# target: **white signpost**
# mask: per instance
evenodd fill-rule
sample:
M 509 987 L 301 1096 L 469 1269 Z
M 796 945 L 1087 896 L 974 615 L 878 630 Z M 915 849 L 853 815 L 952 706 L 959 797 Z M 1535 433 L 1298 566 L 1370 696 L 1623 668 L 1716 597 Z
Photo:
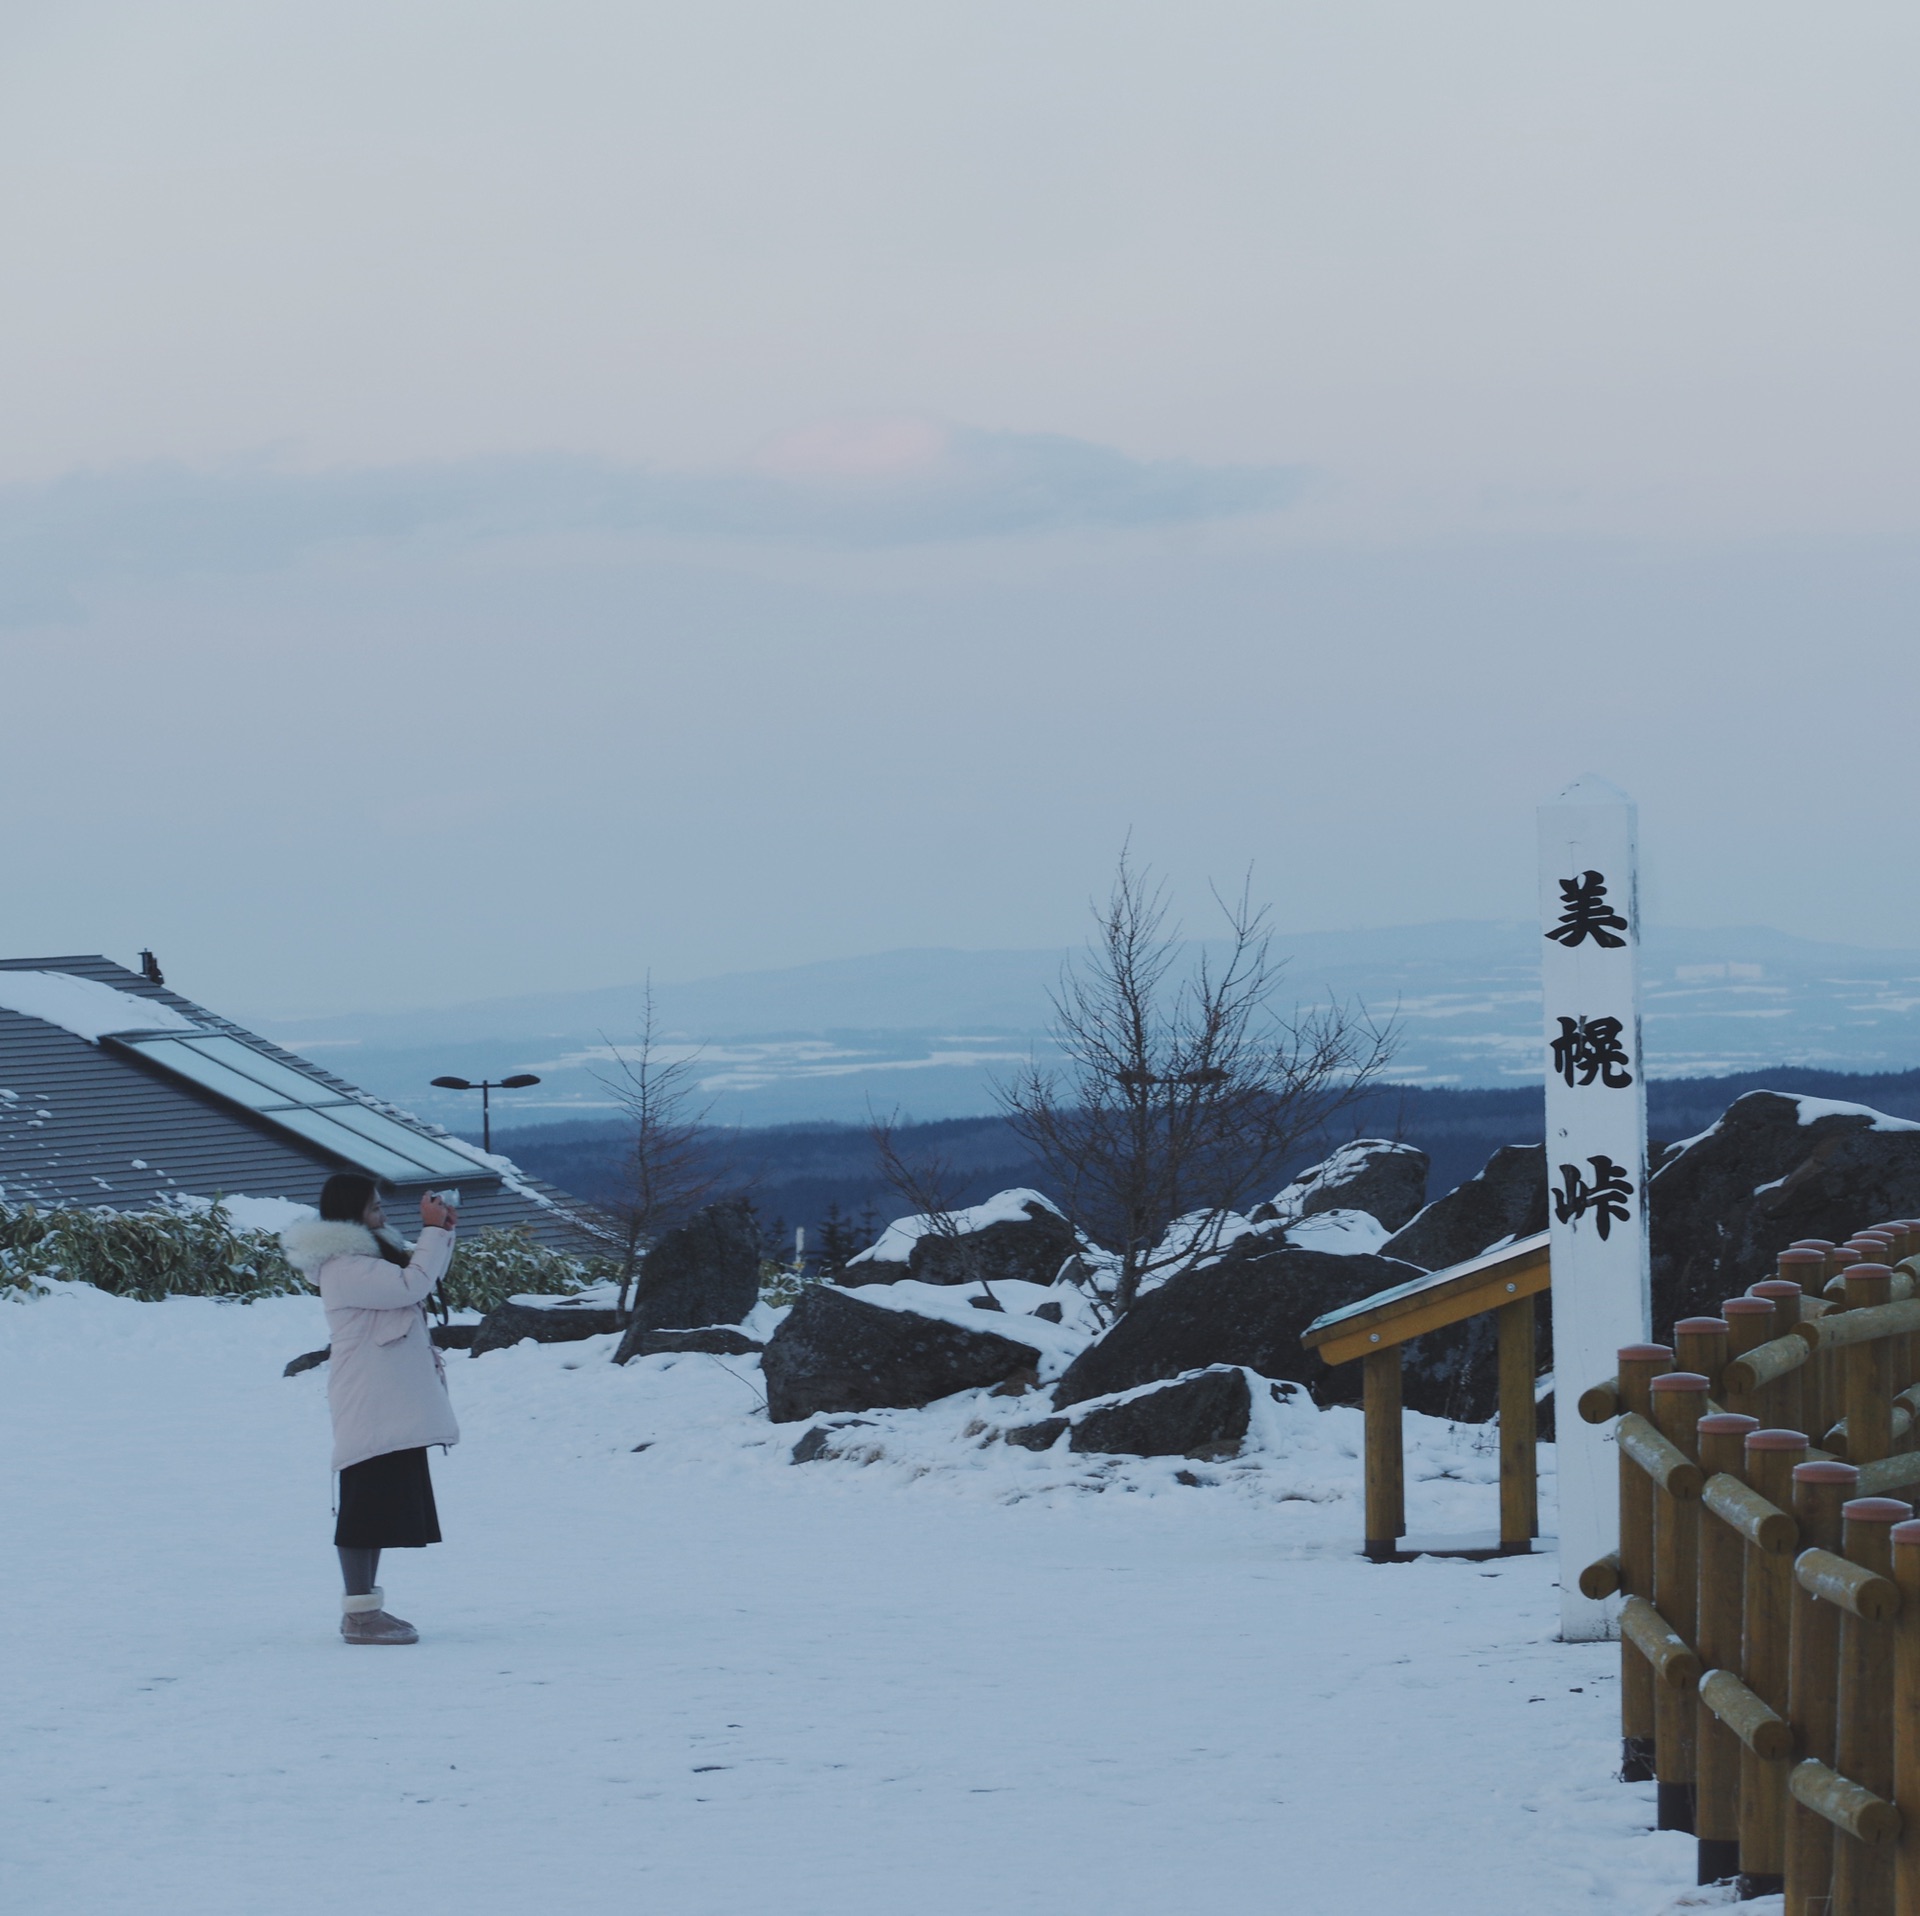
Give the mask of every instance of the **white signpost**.
M 1639 929 L 1636 809 L 1624 792 L 1589 774 L 1538 809 L 1545 1028 L 1545 1097 L 1563 1638 L 1584 1641 L 1615 1635 L 1615 1605 L 1582 1597 L 1576 1584 L 1580 1570 L 1618 1547 L 1617 1456 L 1608 1430 L 1583 1423 L 1574 1408 L 1581 1391 L 1614 1375 L 1619 1347 L 1648 1340 L 1650 1329 L 1646 1115 L 1638 982 Z

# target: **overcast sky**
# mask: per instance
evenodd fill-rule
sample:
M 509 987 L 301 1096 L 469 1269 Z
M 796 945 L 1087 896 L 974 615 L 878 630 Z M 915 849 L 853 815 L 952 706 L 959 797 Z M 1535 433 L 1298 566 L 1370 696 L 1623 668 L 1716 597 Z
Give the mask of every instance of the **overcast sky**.
M 181 987 L 237 1011 L 319 1012 L 775 966 L 902 945 L 1037 946 L 1070 940 L 1127 831 L 1199 920 L 1207 881 L 1252 865 L 1283 926 L 1327 928 L 1530 911 L 1533 804 L 1590 768 L 1640 797 L 1652 914 L 1920 947 L 1913 760 L 1920 541 L 1920 117 L 1911 110 L 1920 23 L 1910 6 L 1430 0 L 598 4 L 577 0 L 10 2 L 0 13 L 0 761 L 7 953 L 156 948 Z

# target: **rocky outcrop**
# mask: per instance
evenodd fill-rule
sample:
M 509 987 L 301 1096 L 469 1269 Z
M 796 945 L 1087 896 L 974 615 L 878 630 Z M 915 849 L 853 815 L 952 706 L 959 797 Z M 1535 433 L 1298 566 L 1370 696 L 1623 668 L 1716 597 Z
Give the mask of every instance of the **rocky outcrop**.
M 430 1327 L 430 1341 L 438 1349 L 470 1349 L 481 1327 L 477 1323 L 437 1324 Z M 330 1361 L 331 1345 L 303 1354 L 290 1361 L 283 1370 L 283 1376 L 290 1377 L 301 1374 Z
M 948 1229 L 922 1228 L 924 1219 L 901 1220 L 872 1249 L 851 1261 L 836 1281 L 849 1287 L 909 1279 L 943 1286 L 1014 1280 L 1050 1285 L 1080 1244 L 1068 1219 L 1035 1193 L 1009 1190 L 979 1206 L 952 1213 Z
M 1338 1209 L 1366 1212 L 1392 1233 L 1412 1219 L 1424 1204 L 1430 1165 L 1427 1153 L 1411 1145 L 1379 1139 L 1361 1139 L 1345 1145 L 1283 1190 L 1270 1204 L 1260 1206 L 1249 1215 L 1254 1223 L 1293 1221 Z
M 1198 1372 L 1111 1404 L 1088 1410 L 1072 1422 L 1070 1449 L 1078 1453 L 1096 1452 L 1217 1459 L 1238 1454 L 1248 1429 L 1253 1401 L 1246 1371 L 1223 1367 Z
M 742 1200 L 729 1200 L 707 1207 L 682 1226 L 665 1234 L 641 1262 L 626 1337 L 616 1358 L 623 1363 L 639 1351 L 638 1339 L 660 1329 L 738 1324 L 759 1301 L 761 1243 L 750 1207 Z
M 748 1356 L 760 1353 L 764 1346 L 733 1326 L 707 1326 L 681 1330 L 644 1331 L 624 1339 L 615 1354 L 614 1362 L 624 1364 L 636 1357 L 690 1352 L 735 1356 Z
M 994 1385 L 1036 1365 L 1036 1346 L 1002 1335 L 864 1301 L 828 1285 L 806 1288 L 762 1353 L 769 1416 L 773 1422 L 796 1422 L 816 1414 L 923 1405 L 957 1391 Z M 998 1322 L 1017 1325 L 1019 1318 L 1003 1317 Z
M 1843 1238 L 1876 1221 L 1920 1215 L 1920 1126 L 1861 1107 L 1758 1090 L 1736 1100 L 1711 1130 L 1668 1153 L 1650 1186 L 1653 1322 L 1663 1332 L 1678 1317 L 1716 1311 L 1720 1301 L 1773 1272 L 1777 1252 L 1799 1237 Z
M 1433 1271 L 1470 1259 L 1503 1239 L 1527 1236 L 1547 1228 L 1547 1195 L 1544 1145 L 1504 1146 L 1493 1153 L 1481 1172 L 1422 1210 L 1383 1245 L 1383 1254 Z
M 542 1344 L 576 1341 L 620 1330 L 618 1312 L 610 1306 L 583 1303 L 572 1298 L 558 1297 L 550 1299 L 511 1299 L 495 1307 L 478 1326 L 467 1348 L 473 1357 L 514 1346 L 527 1337 Z
M 1359 1393 L 1358 1366 L 1331 1370 L 1300 1345 L 1301 1334 L 1319 1314 L 1421 1275 L 1411 1266 L 1369 1254 L 1337 1255 L 1242 1239 L 1216 1264 L 1180 1273 L 1144 1297 L 1068 1367 L 1055 1390 L 1054 1403 L 1061 1407 L 1217 1365 L 1243 1366 L 1268 1377 L 1307 1383 L 1323 1401 L 1346 1401 Z M 1247 1243 L 1261 1248 L 1237 1255 Z

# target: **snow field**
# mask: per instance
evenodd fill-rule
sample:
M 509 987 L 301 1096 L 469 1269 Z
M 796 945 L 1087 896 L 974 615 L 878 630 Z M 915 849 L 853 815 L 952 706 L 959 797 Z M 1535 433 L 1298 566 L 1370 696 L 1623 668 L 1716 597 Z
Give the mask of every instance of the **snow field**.
M 1651 1832 L 1651 1787 L 1617 1784 L 1616 1651 L 1554 1643 L 1553 1560 L 1373 1566 L 1357 1561 L 1359 1413 L 1272 1405 L 1253 1456 L 1217 1465 L 1037 1455 L 990 1440 L 1041 1407 L 974 1393 L 839 1433 L 851 1457 L 791 1467 L 798 1427 L 765 1423 L 754 1361 L 681 1354 L 613 1368 L 607 1338 L 449 1362 L 465 1442 L 434 1466 L 447 1544 L 382 1563 L 391 1606 L 423 1629 L 417 1650 L 351 1652 L 337 1641 L 323 1370 L 285 1381 L 280 1366 L 322 1338 L 314 1300 L 127 1302 L 75 1285 L 0 1310 L 0 1523 L 12 1545 L 15 1608 L 0 1674 L 1 1906 L 24 1915 L 517 1916 L 522 1912 L 912 1916 L 1163 1916 L 1227 1900 L 1266 1911 L 1651 1912 L 1693 1907 L 1691 1840 Z M 1488 1435 L 1409 1418 L 1412 1521 L 1417 1532 L 1486 1528 L 1496 1496 Z

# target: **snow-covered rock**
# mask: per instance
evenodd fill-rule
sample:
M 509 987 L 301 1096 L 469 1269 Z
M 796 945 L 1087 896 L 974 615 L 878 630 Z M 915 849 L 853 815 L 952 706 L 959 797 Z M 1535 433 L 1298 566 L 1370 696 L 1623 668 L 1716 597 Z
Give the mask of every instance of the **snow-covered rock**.
M 1219 1364 L 1244 1366 L 1268 1377 L 1323 1385 L 1336 1375 L 1301 1347 L 1300 1336 L 1319 1314 L 1418 1276 L 1412 1267 L 1370 1254 L 1343 1255 L 1285 1247 L 1260 1249 L 1244 1256 L 1237 1254 L 1260 1240 L 1248 1239 L 1216 1263 L 1181 1272 L 1147 1295 L 1068 1367 L 1055 1392 L 1055 1405 L 1062 1406 Z
M 1497 1148 L 1480 1172 L 1428 1206 L 1388 1240 L 1383 1253 L 1432 1271 L 1465 1261 L 1505 1241 L 1530 1235 L 1548 1227 L 1545 1152 L 1541 1144 Z
M 1041 1355 L 1060 1334 L 1060 1326 L 1003 1313 L 990 1316 L 962 1307 L 971 1322 L 959 1321 L 959 1313 L 938 1316 L 823 1285 L 804 1291 L 761 1354 L 769 1418 L 776 1423 L 801 1421 L 817 1414 L 924 1405 L 964 1390 L 1000 1384 L 1018 1372 L 1038 1376 Z
M 651 1331 L 741 1323 L 759 1302 L 760 1242 L 751 1211 L 743 1201 L 734 1198 L 707 1207 L 682 1226 L 665 1234 L 643 1259 L 618 1361 L 625 1362 L 640 1352 L 642 1338 Z
M 1241 1367 L 1216 1366 L 1077 1406 L 1071 1416 L 1060 1415 L 1008 1431 L 1004 1441 L 1027 1449 L 1047 1450 L 1064 1435 L 1072 1452 L 1122 1454 L 1145 1457 L 1174 1456 L 1214 1460 L 1238 1454 L 1249 1430 L 1255 1404 L 1295 1390 L 1294 1384 L 1275 1384 Z
M 1777 1252 L 1801 1236 L 1843 1240 L 1855 1230 L 1882 1219 L 1920 1215 L 1920 1125 L 1862 1106 L 1762 1090 L 1739 1097 L 1713 1126 L 1667 1153 L 1649 1187 L 1654 1324 L 1710 1310 L 1773 1271 Z
M 1002 1191 L 982 1204 L 955 1211 L 942 1218 L 920 1215 L 894 1221 L 873 1246 L 850 1260 L 841 1282 L 851 1287 L 908 1277 L 919 1282 L 949 1285 L 1011 1281 L 1051 1284 L 1068 1258 L 1082 1248 L 1073 1227 L 1052 1202 L 1034 1190 L 1019 1188 Z
M 1412 1145 L 1380 1139 L 1359 1139 L 1339 1148 L 1321 1163 L 1300 1176 L 1251 1215 L 1255 1224 L 1275 1223 L 1285 1227 L 1324 1212 L 1361 1210 L 1379 1220 L 1390 1234 L 1418 1214 L 1424 1202 L 1430 1162 L 1427 1154 Z
M 574 1342 L 611 1333 L 620 1329 L 618 1314 L 612 1304 L 584 1294 L 576 1297 L 516 1297 L 499 1304 L 484 1317 L 467 1348 L 473 1357 L 514 1346 L 526 1337 L 540 1343 Z

